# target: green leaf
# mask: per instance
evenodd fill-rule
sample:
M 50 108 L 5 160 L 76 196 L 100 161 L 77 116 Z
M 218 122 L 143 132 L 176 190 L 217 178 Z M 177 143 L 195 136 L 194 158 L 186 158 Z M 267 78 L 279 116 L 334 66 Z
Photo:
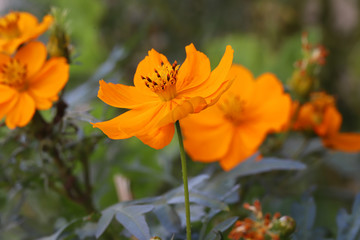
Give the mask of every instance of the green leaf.
M 340 210 L 338 215 L 337 218 L 338 231 L 337 240 L 355 240 L 360 239 L 360 194 L 358 194 L 355 199 L 354 204 L 353 202 L 352 212 L 353 213 L 349 214 L 343 209 Z
M 115 214 L 115 210 L 114 212 L 112 208 L 110 208 L 103 211 L 98 223 L 98 224 L 95 236 L 98 238 L 102 235 L 110 223 L 113 218 Z
M 229 210 L 228 206 L 224 203 L 213 198 L 197 192 L 190 192 L 189 194 L 189 198 L 190 202 L 200 204 L 200 205 L 212 208 L 219 209 L 227 211 Z M 171 204 L 184 203 L 184 198 L 183 193 L 180 193 L 180 194 L 168 200 L 168 203 Z
M 175 210 L 172 206 L 166 204 L 162 204 L 156 206 L 153 211 L 159 220 L 162 226 L 169 232 L 178 232 L 181 228 L 181 222 L 180 218 Z
M 307 166 L 305 164 L 293 160 L 274 158 L 275 157 L 264 158 L 260 160 L 255 160 L 256 156 L 252 156 L 247 160 L 228 172 L 224 172 L 217 177 L 220 179 L 235 179 L 235 178 L 258 174 L 271 171 L 280 170 L 304 170 Z
M 295 239 L 307 240 L 307 239 L 311 240 L 312 238 L 312 230 L 316 215 L 316 206 L 313 198 L 306 198 L 308 199 L 303 199 L 301 203 L 299 205 L 298 203 L 294 204 L 292 208 L 292 212 L 291 216 L 293 216 L 295 221 L 296 221 L 297 226 L 297 230 L 295 234 Z
M 80 219 L 75 219 L 77 220 L 73 220 L 68 223 L 62 227 L 56 232 L 53 235 L 45 237 L 40 238 L 37 240 L 58 240 L 62 233 L 73 224 L 76 223 L 78 223 L 84 220 Z
M 313 197 L 304 197 L 300 203 L 297 203 L 292 206 L 291 216 L 293 217 L 296 223 L 296 231 L 292 236 L 292 240 L 330 240 L 325 237 L 326 233 L 324 229 L 318 228 L 314 228 L 314 224 L 316 216 L 316 207 Z
M 148 212 L 152 210 L 154 206 L 150 205 L 134 205 L 136 206 L 120 207 L 116 208 L 116 212 L 115 217 L 117 221 L 121 224 L 133 235 L 138 239 L 141 240 L 148 240 L 151 238 L 150 231 L 148 225 L 145 220 L 145 218 L 143 214 Z

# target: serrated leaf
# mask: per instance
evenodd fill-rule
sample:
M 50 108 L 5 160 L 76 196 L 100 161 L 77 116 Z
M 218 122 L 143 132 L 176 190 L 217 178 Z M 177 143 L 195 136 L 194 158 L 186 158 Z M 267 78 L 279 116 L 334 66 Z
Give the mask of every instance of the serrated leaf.
M 117 221 L 121 224 L 133 235 L 140 240 L 147 240 L 151 239 L 150 232 L 148 225 L 145 220 L 145 218 L 143 214 L 152 210 L 154 206 L 150 205 L 134 205 L 136 206 L 121 207 L 117 208 L 116 211 L 115 217 Z
M 360 238 L 360 194 L 358 194 L 355 199 L 354 203 L 353 204 L 352 211 L 351 215 L 346 213 L 345 209 L 341 209 L 337 217 L 338 231 L 338 233 L 337 240 L 356 240 Z
M 239 218 L 237 217 L 232 217 L 222 222 L 217 225 L 209 232 L 205 238 L 207 240 L 215 240 L 218 235 L 218 232 L 223 232 L 230 228 L 236 221 Z

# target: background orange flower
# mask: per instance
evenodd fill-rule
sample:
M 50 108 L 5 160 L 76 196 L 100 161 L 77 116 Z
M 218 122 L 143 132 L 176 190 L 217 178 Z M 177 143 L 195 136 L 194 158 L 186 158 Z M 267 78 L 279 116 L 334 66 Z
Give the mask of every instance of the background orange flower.
M 200 113 L 180 121 L 183 128 L 185 149 L 194 160 L 205 162 L 219 161 L 223 169 L 229 170 L 256 152 L 259 147 L 269 132 L 280 131 L 289 118 L 291 101 L 290 96 L 285 94 L 281 83 L 273 74 L 267 73 L 262 75 L 255 80 L 250 72 L 242 66 L 237 65 L 233 65 L 228 76 L 229 79 L 235 79 L 228 91 L 224 93 L 215 106 Z
M 29 13 L 25 12 L 12 12 L 0 18 L 0 51 L 7 54 L 11 54 L 23 43 L 36 38 L 43 33 L 49 28 L 53 21 L 53 17 L 49 15 L 46 15 L 41 23 L 39 23 L 36 17 Z
M 209 59 L 202 53 L 196 50 L 193 44 L 186 46 L 186 59 L 180 67 L 176 62 L 170 64 L 166 57 L 152 49 L 145 58 L 138 65 L 134 78 L 134 86 L 128 86 L 120 84 L 105 83 L 102 79 L 100 82 L 100 88 L 97 96 L 106 103 L 114 107 L 132 109 L 115 118 L 105 122 L 93 123 L 93 126 L 101 129 L 109 138 L 116 139 L 124 139 L 134 136 L 138 137 L 141 141 L 155 149 L 159 149 L 169 144 L 173 137 L 174 133 L 174 123 L 190 114 L 199 112 L 208 106 L 214 104 L 218 98 L 227 88 L 230 82 L 226 77 L 232 63 L 233 55 L 232 47 L 228 46 L 224 55 L 217 68 L 211 71 Z
M 342 122 L 342 117 L 335 105 L 335 98 L 323 92 L 316 92 L 311 94 L 311 101 L 304 104 L 300 107 L 293 128 L 296 130 L 310 130 L 315 132 L 322 140 L 323 144 L 327 147 L 338 150 L 349 152 L 355 152 L 360 151 L 360 134 L 354 133 L 340 133 L 340 130 Z
M 11 129 L 18 127 L 22 127 L 29 123 L 36 109 L 47 109 L 51 107 L 53 101 L 57 100 L 59 91 L 63 88 L 67 81 L 69 76 L 69 67 L 65 58 L 61 57 L 52 58 L 46 61 L 47 53 L 45 45 L 40 42 L 31 42 L 20 49 L 13 58 L 4 54 L 0 54 L 0 119 L 6 117 L 6 125 Z

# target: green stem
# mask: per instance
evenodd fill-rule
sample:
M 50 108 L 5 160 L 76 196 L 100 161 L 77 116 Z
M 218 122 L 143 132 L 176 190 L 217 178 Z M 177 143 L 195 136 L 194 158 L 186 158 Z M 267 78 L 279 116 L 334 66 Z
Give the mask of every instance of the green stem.
M 186 156 L 184 148 L 183 143 L 182 135 L 179 121 L 176 121 L 175 124 L 176 129 L 178 138 L 180 151 L 180 155 L 182 167 L 182 173 L 184 188 L 185 207 L 186 215 L 186 226 L 187 240 L 191 240 L 191 231 L 190 212 L 189 193 L 188 188 L 187 171 L 186 160 Z

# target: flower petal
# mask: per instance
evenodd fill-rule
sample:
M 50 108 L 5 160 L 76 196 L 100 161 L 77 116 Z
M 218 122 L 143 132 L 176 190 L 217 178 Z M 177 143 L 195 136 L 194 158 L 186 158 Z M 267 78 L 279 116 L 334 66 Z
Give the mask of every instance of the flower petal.
M 111 120 L 103 122 L 96 123 L 92 123 L 93 127 L 100 128 L 109 138 L 116 139 L 123 139 L 128 138 L 134 136 L 140 136 L 149 134 L 154 128 L 156 129 L 160 128 L 156 126 L 160 119 L 167 113 L 166 108 L 167 106 L 163 104 L 158 104 L 151 107 L 130 110 Z
M 66 59 L 62 57 L 54 57 L 47 61 L 41 70 L 29 80 L 30 85 L 29 87 L 29 91 L 32 95 L 36 95 L 38 97 L 45 98 L 54 97 L 65 85 L 68 80 L 69 76 L 69 64 L 67 64 Z
M 167 125 L 157 129 L 155 128 L 151 129 L 147 134 L 143 135 L 136 135 L 136 137 L 140 139 L 143 143 L 155 149 L 161 149 L 169 144 L 173 138 L 175 130 L 174 124 L 169 124 Z
M 207 56 L 201 52 L 197 51 L 193 44 L 191 44 L 185 47 L 186 53 L 186 58 L 184 62 L 181 66 L 179 70 L 176 86 L 178 92 L 183 91 L 187 89 L 195 87 L 201 84 L 206 81 L 210 74 L 211 70 L 210 66 L 210 62 Z
M 153 49 L 148 52 L 148 56 L 147 56 L 139 63 L 134 76 L 134 84 L 136 88 L 137 88 L 144 94 L 152 96 L 158 96 L 147 87 L 146 86 L 144 81 L 141 76 L 145 77 L 153 73 L 155 68 L 156 68 L 161 65 L 161 62 L 165 63 L 169 63 L 166 57 L 163 55 L 157 52 L 157 51 Z
M 0 84 L 0 103 L 2 103 L 8 101 L 12 98 L 14 98 L 15 95 L 17 91 L 10 87 L 6 85 Z
M 20 16 L 18 24 L 19 28 L 22 33 L 24 38 L 24 42 L 34 38 L 36 38 L 47 30 L 53 22 L 54 20 L 52 16 L 51 15 L 47 15 L 43 17 L 43 22 L 39 23 L 36 17 L 26 12 L 19 12 L 19 16 Z
M 0 84 L 0 119 L 2 119 L 13 107 L 16 104 L 18 96 L 18 92 L 11 88 L 5 85 Z
M 359 152 L 360 150 L 360 134 L 354 133 L 339 133 L 323 138 L 322 141 L 325 146 L 332 149 L 347 152 Z
M 248 110 L 247 117 L 248 121 L 256 121 L 258 124 L 263 126 L 264 130 L 267 129 L 267 132 L 272 131 L 278 131 L 282 130 L 287 123 L 290 117 L 292 109 L 291 100 L 290 96 L 284 92 L 283 87 L 280 81 L 272 74 L 267 73 L 262 75 L 255 81 L 254 92 L 252 98 L 248 107 L 249 111 Z
M 233 80 L 232 84 L 226 92 L 225 95 L 238 96 L 243 100 L 246 102 L 248 102 L 253 99 L 254 93 L 255 81 L 252 74 L 249 70 L 242 66 L 241 65 L 233 64 L 231 67 L 227 77 L 230 80 L 234 79 Z
M 10 61 L 11 57 L 9 55 L 3 54 L 0 53 L 0 66 L 1 66 L 6 63 Z
M 119 116 L 107 121 L 95 123 L 90 123 L 92 124 L 94 128 L 98 128 L 111 139 L 124 139 L 132 137 L 132 135 L 127 134 L 122 130 L 120 128 L 121 125 L 123 120 L 123 116 L 121 115 Z
M 54 98 L 42 98 L 35 95 L 31 95 L 35 102 L 36 108 L 36 109 L 41 110 L 46 110 L 50 108 L 53 104 L 54 101 L 58 101 L 57 100 L 58 97 Z M 55 100 L 53 99 L 57 99 Z
M 38 72 L 43 65 L 46 59 L 47 53 L 47 52 L 46 48 L 44 44 L 40 42 L 31 42 L 19 49 L 14 57 L 16 59 L 27 66 L 27 77 L 30 78 L 36 73 Z
M 162 118 L 158 124 L 159 127 L 164 126 L 171 123 L 175 123 L 178 120 L 185 118 L 188 114 L 193 113 L 197 113 L 206 108 L 207 104 L 205 100 L 201 97 L 196 97 L 183 101 L 171 110 Z
M 224 83 L 231 81 L 227 77 L 229 71 L 232 64 L 233 56 L 233 50 L 231 46 L 227 46 L 224 55 L 221 60 L 219 64 L 211 73 L 208 79 L 201 84 L 194 87 L 183 90 L 178 93 L 178 97 L 186 96 L 189 97 L 201 96 L 205 98 L 208 103 L 212 103 L 218 96 L 213 94 L 217 92 L 221 92 L 222 88 L 226 88 L 228 86 Z
M 229 147 L 229 150 L 225 156 L 221 158 L 220 163 L 221 166 L 224 170 L 229 171 L 240 163 L 244 161 L 256 152 L 266 136 L 265 132 L 255 124 L 249 124 L 238 127 L 234 133 L 233 138 Z
M 116 107 L 121 108 L 125 108 L 129 109 L 136 108 L 143 106 L 147 104 L 152 104 L 160 99 L 154 96 L 144 95 L 142 93 L 138 88 L 132 86 L 128 86 L 121 84 L 106 83 L 104 80 L 99 80 L 100 86 L 98 93 L 98 96 L 101 100 L 110 105 Z
M 32 118 L 35 112 L 35 103 L 33 99 L 25 92 L 19 94 L 18 98 L 16 103 L 11 110 L 7 113 L 5 122 L 8 127 L 8 128 L 13 129 L 16 127 L 22 127 L 28 124 Z
M 217 107 L 211 107 L 197 114 L 192 114 L 180 121 L 180 123 L 184 137 L 184 145 L 187 152 L 194 161 L 208 162 L 212 162 L 220 159 L 228 152 L 234 131 L 233 126 L 231 123 L 224 121 L 222 115 Z
M 340 129 L 342 121 L 342 117 L 340 113 L 336 108 L 335 106 L 328 106 L 325 110 L 322 122 L 319 125 L 315 125 L 314 130 L 319 136 L 330 136 L 338 133 Z
M 53 16 L 49 15 L 44 16 L 43 21 L 39 24 L 35 16 L 31 15 L 30 13 L 24 12 L 13 12 L 9 14 L 16 14 L 20 17 L 17 22 L 17 26 L 19 27 L 19 34 L 16 38 L 10 39 L 6 39 L 0 38 L 0 51 L 10 55 L 10 54 L 14 53 L 21 44 L 36 38 L 41 34 L 47 30 L 53 22 Z

